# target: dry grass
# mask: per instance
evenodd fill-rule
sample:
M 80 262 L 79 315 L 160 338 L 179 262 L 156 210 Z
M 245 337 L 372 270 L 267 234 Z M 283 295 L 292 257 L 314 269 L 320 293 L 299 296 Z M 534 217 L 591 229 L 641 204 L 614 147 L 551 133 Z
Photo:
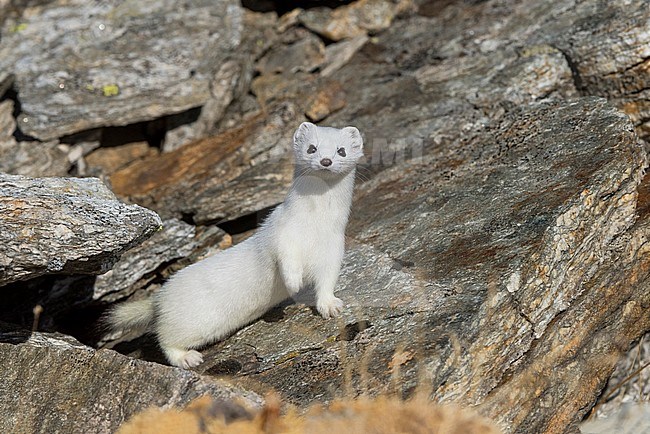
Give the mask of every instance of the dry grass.
M 318 405 L 310 407 L 302 416 L 295 408 L 288 408 L 285 413 L 281 414 L 281 403 L 277 395 L 269 395 L 263 409 L 255 414 L 236 404 L 217 402 L 206 396 L 193 401 L 185 410 L 164 410 L 153 408 L 138 414 L 121 427 L 117 434 L 169 434 L 173 433 L 244 434 L 290 434 L 307 433 L 311 434 L 330 433 L 374 433 L 433 434 L 437 433 L 454 434 L 495 434 L 500 432 L 492 422 L 469 411 L 452 407 L 436 405 L 421 399 L 405 401 L 390 397 L 347 399 L 336 401 L 326 407 Z

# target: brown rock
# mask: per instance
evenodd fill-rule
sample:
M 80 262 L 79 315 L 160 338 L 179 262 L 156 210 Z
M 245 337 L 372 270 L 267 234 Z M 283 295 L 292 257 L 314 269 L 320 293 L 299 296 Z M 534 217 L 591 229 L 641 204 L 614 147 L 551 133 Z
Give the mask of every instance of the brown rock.
M 150 158 L 155 156 L 159 153 L 155 148 L 151 148 L 147 142 L 137 142 L 119 146 L 99 148 L 93 151 L 84 158 L 87 165 L 87 170 L 91 173 L 109 175 L 133 163 L 146 158 Z
M 269 74 L 256 77 L 251 84 L 251 89 L 257 98 L 261 106 L 264 107 L 284 101 L 290 101 L 299 102 L 301 98 L 315 94 L 318 88 L 317 78 L 311 74 L 300 73 L 296 74 Z
M 194 142 L 174 151 L 136 163 L 113 174 L 110 180 L 116 194 L 158 211 L 165 216 L 190 217 L 197 223 L 230 220 L 278 203 L 282 198 L 292 176 L 292 168 L 285 158 L 290 154 L 292 131 L 302 118 L 291 104 L 283 104 L 270 109 L 268 114 L 260 114 L 245 121 L 243 125 L 214 137 Z
M 342 86 L 339 82 L 333 81 L 319 89 L 317 93 L 311 98 L 307 104 L 306 116 L 313 122 L 318 122 L 324 119 L 332 113 L 344 107 L 346 103 L 345 93 Z
M 359 0 L 350 4 L 332 10 L 328 8 L 318 8 L 305 10 L 299 17 L 301 23 L 311 30 L 333 41 L 337 41 L 379 31 L 389 27 L 396 13 L 397 2 L 389 0 Z

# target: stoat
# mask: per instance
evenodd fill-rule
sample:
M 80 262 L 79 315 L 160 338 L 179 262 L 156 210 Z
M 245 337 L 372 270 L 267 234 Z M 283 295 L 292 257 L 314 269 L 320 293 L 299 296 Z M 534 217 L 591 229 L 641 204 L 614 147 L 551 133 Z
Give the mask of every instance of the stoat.
M 344 253 L 344 234 L 350 210 L 357 162 L 363 155 L 363 141 L 358 129 L 354 127 L 337 128 L 321 127 L 305 121 L 296 131 L 293 138 L 295 161 L 293 182 L 284 202 L 275 208 L 254 235 L 239 244 L 185 268 L 174 275 L 150 299 L 117 305 L 108 315 L 108 322 L 114 330 L 150 329 L 155 333 L 162 350 L 171 364 L 185 368 L 195 367 L 203 361 L 202 355 L 194 349 L 223 338 L 264 314 L 269 308 L 294 295 L 307 284 L 315 289 L 317 311 L 326 319 L 337 316 L 343 308 L 343 302 L 333 294 Z

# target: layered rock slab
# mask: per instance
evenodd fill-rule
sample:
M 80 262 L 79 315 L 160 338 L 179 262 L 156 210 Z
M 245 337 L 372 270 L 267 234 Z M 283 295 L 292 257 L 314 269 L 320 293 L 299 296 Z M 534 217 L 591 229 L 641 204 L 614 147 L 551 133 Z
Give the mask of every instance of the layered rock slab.
M 434 399 L 481 406 L 485 414 L 501 422 L 506 432 L 523 432 L 533 424 L 542 432 L 561 432 L 579 421 L 586 408 L 594 401 L 617 360 L 611 354 L 624 349 L 648 327 L 642 313 L 647 305 L 648 270 L 645 264 L 646 214 L 635 225 L 638 188 L 647 159 L 628 118 L 598 98 L 535 105 L 514 110 L 476 134 L 448 145 L 430 148 L 422 157 L 395 165 L 358 188 L 348 233 L 351 237 L 337 293 L 349 305 L 341 322 L 325 321 L 300 305 L 279 309 L 209 350 L 203 373 L 236 373 L 243 383 L 275 388 L 300 406 L 315 400 L 331 399 L 345 385 L 348 390 L 382 392 L 390 386 L 407 395 L 417 387 L 429 388 Z M 523 385 L 537 369 L 548 372 L 570 365 L 568 372 L 591 381 L 570 381 L 563 375 L 545 375 L 542 390 Z M 595 361 L 579 354 L 590 354 L 606 346 L 608 355 Z M 559 344 L 568 331 L 578 334 L 569 346 Z M 525 406 L 506 399 L 516 395 Z M 620 284 L 627 290 L 613 290 Z
M 161 227 L 161 220 L 154 212 L 136 205 L 128 205 L 116 199 L 115 195 L 98 179 L 58 178 L 31 178 L 15 175 L 0 174 L 0 243 L 3 247 L 0 257 L 0 285 L 54 273 L 100 274 L 108 271 L 119 258 L 122 253 L 145 240 Z
M 166 217 L 189 218 L 196 224 L 201 224 L 231 220 L 250 214 L 281 202 L 291 181 L 293 170 L 290 158 L 292 132 L 302 118 L 292 103 L 274 105 L 267 113 L 259 113 L 246 120 L 243 124 L 216 136 L 196 141 L 178 149 L 131 165 L 112 174 L 109 181 L 117 195 L 157 211 Z
M 234 54 L 241 41 L 243 11 L 237 2 L 229 0 L 212 1 L 194 0 L 179 6 L 174 2 L 163 0 L 145 3 L 137 1 L 109 1 L 96 4 L 76 0 L 53 2 L 24 11 L 20 19 L 9 19 L 3 24 L 0 48 L 0 69 L 15 75 L 14 85 L 22 105 L 22 113 L 19 120 L 22 131 L 43 141 L 80 131 L 102 126 L 125 125 L 183 111 L 203 104 L 212 98 L 211 83 L 221 68 Z M 224 96 L 237 84 L 232 82 L 224 91 Z
M 45 176 L 67 176 L 71 166 L 67 145 L 60 145 L 57 140 L 43 143 L 34 141 L 17 141 L 13 135 L 16 130 L 16 123 L 13 116 L 14 104 L 11 100 L 0 101 L 0 172 L 12 174 L 38 177 Z
M 0 392 L 3 397 L 0 403 L 0 429 L 4 432 L 88 432 L 105 433 L 114 432 L 129 417 L 152 406 L 162 407 L 183 406 L 201 395 L 210 395 L 219 400 L 227 402 L 234 400 L 249 407 L 258 407 L 262 399 L 254 393 L 184 370 L 127 358 L 111 350 L 95 350 L 82 344 L 70 337 L 56 333 L 29 333 L 0 324 L 0 357 L 3 361 L 0 371 Z

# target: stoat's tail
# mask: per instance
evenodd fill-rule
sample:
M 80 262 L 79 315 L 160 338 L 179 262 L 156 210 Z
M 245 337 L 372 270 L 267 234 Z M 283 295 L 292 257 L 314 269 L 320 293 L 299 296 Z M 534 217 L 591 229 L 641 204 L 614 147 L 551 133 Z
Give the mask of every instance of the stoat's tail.
M 105 319 L 108 326 L 114 331 L 145 331 L 153 323 L 154 317 L 154 312 L 153 297 L 148 299 L 123 303 L 118 305 L 111 309 Z

